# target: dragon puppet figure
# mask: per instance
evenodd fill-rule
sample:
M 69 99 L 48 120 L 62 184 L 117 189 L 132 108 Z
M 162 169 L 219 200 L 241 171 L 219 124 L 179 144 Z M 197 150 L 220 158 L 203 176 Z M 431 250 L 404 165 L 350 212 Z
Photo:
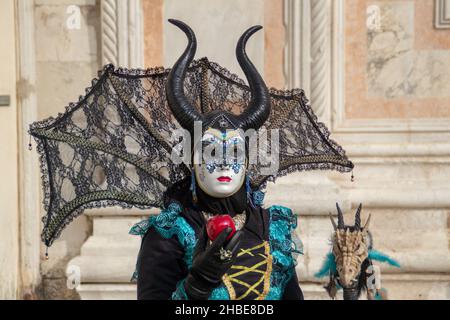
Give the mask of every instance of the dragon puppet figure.
M 378 299 L 387 299 L 386 291 L 379 286 L 379 277 L 372 263 L 374 261 L 385 262 L 396 267 L 400 267 L 397 261 L 380 252 L 373 249 L 373 243 L 371 234 L 369 231 L 370 214 L 363 227 L 361 224 L 361 215 L 362 205 L 361 203 L 356 211 L 354 225 L 350 226 L 345 224 L 343 214 L 338 204 L 336 204 L 338 215 L 338 221 L 337 225 L 330 212 L 330 217 L 334 230 L 331 242 L 332 246 L 331 251 L 327 255 L 321 270 L 314 275 L 318 278 L 329 276 L 329 282 L 325 287 L 329 296 L 335 300 L 338 289 L 343 288 L 343 300 L 358 300 L 364 290 L 367 292 L 367 298 L 371 300 Z

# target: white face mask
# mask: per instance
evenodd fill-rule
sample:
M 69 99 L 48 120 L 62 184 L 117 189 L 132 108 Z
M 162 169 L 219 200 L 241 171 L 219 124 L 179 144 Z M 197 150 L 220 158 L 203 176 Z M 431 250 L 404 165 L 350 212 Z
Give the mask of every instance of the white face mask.
M 194 155 L 194 159 L 200 159 L 201 161 L 194 162 L 194 169 L 196 181 L 201 189 L 207 194 L 216 198 L 223 198 L 231 196 L 239 190 L 245 181 L 246 170 L 245 149 L 245 141 L 238 131 L 227 131 L 226 134 L 218 130 L 209 128 L 204 134 L 201 141 L 202 148 L 195 148 Z

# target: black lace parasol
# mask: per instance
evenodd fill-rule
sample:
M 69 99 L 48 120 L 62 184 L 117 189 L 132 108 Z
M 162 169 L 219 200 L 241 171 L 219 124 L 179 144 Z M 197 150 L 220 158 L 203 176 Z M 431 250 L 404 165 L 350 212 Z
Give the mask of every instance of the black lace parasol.
M 36 139 L 40 156 L 44 193 L 44 203 L 47 214 L 43 218 L 44 227 L 41 240 L 48 246 L 59 236 L 64 227 L 87 208 L 117 205 L 128 208 L 134 206 L 139 208 L 164 207 L 163 194 L 168 187 L 190 176 L 190 169 L 185 164 L 177 165 L 170 160 L 172 148 L 175 144 L 171 135 L 178 125 L 166 103 L 165 82 L 170 69 L 157 68 L 144 70 L 115 68 L 111 65 L 107 65 L 77 103 L 70 104 L 64 113 L 52 118 L 30 125 L 30 133 Z M 329 132 L 313 113 L 302 90 L 282 91 L 271 89 L 272 112 L 265 125 L 266 129 L 279 129 L 279 168 L 276 173 L 268 175 L 262 173 L 262 166 L 253 163 L 249 169 L 251 173 L 251 185 L 254 190 L 263 188 L 266 182 L 294 171 L 320 169 L 333 169 L 343 172 L 351 171 L 353 166 L 340 146 L 329 138 Z M 214 63 L 204 58 L 192 62 L 184 84 L 187 97 L 202 112 L 220 109 L 240 113 L 251 98 L 249 89 L 241 79 Z

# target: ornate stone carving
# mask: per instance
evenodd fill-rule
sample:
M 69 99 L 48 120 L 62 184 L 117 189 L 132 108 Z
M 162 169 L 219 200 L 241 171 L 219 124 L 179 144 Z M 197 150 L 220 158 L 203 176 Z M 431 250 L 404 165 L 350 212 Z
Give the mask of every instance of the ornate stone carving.
M 309 88 L 310 72 L 310 20 L 310 16 L 302 13 L 305 11 L 310 13 L 309 1 L 300 1 L 284 0 L 284 23 L 286 31 L 285 63 L 284 68 L 285 77 L 289 88 L 303 88 L 309 97 L 310 92 Z
M 101 3 L 102 34 L 102 63 L 105 64 L 111 63 L 117 65 L 118 63 L 118 47 L 117 24 L 117 5 L 116 0 L 103 0 Z
M 290 88 L 299 87 L 304 89 L 307 95 L 311 100 L 311 105 L 316 114 L 324 122 L 329 123 L 330 119 L 330 101 L 331 51 L 330 33 L 331 29 L 331 2 L 328 0 L 307 0 L 303 1 L 289 0 L 285 0 L 285 23 L 287 31 L 286 61 L 285 68 L 286 77 Z
M 142 67 L 144 54 L 143 45 L 143 26 L 140 0 L 125 1 L 115 0 L 101 0 L 101 12 L 102 26 L 101 30 L 102 56 L 102 64 L 112 63 L 122 67 Z
M 329 0 L 312 0 L 311 3 L 311 86 L 311 104 L 319 118 L 328 120 L 329 114 L 330 70 L 330 41 L 329 37 L 331 28 L 330 27 L 330 4 Z

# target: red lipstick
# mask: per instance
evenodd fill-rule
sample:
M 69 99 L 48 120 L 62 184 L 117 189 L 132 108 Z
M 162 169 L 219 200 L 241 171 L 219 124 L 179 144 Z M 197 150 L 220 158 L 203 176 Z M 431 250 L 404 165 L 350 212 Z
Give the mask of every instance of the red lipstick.
M 216 179 L 220 182 L 230 182 L 232 179 L 230 177 L 226 176 L 222 176 Z

